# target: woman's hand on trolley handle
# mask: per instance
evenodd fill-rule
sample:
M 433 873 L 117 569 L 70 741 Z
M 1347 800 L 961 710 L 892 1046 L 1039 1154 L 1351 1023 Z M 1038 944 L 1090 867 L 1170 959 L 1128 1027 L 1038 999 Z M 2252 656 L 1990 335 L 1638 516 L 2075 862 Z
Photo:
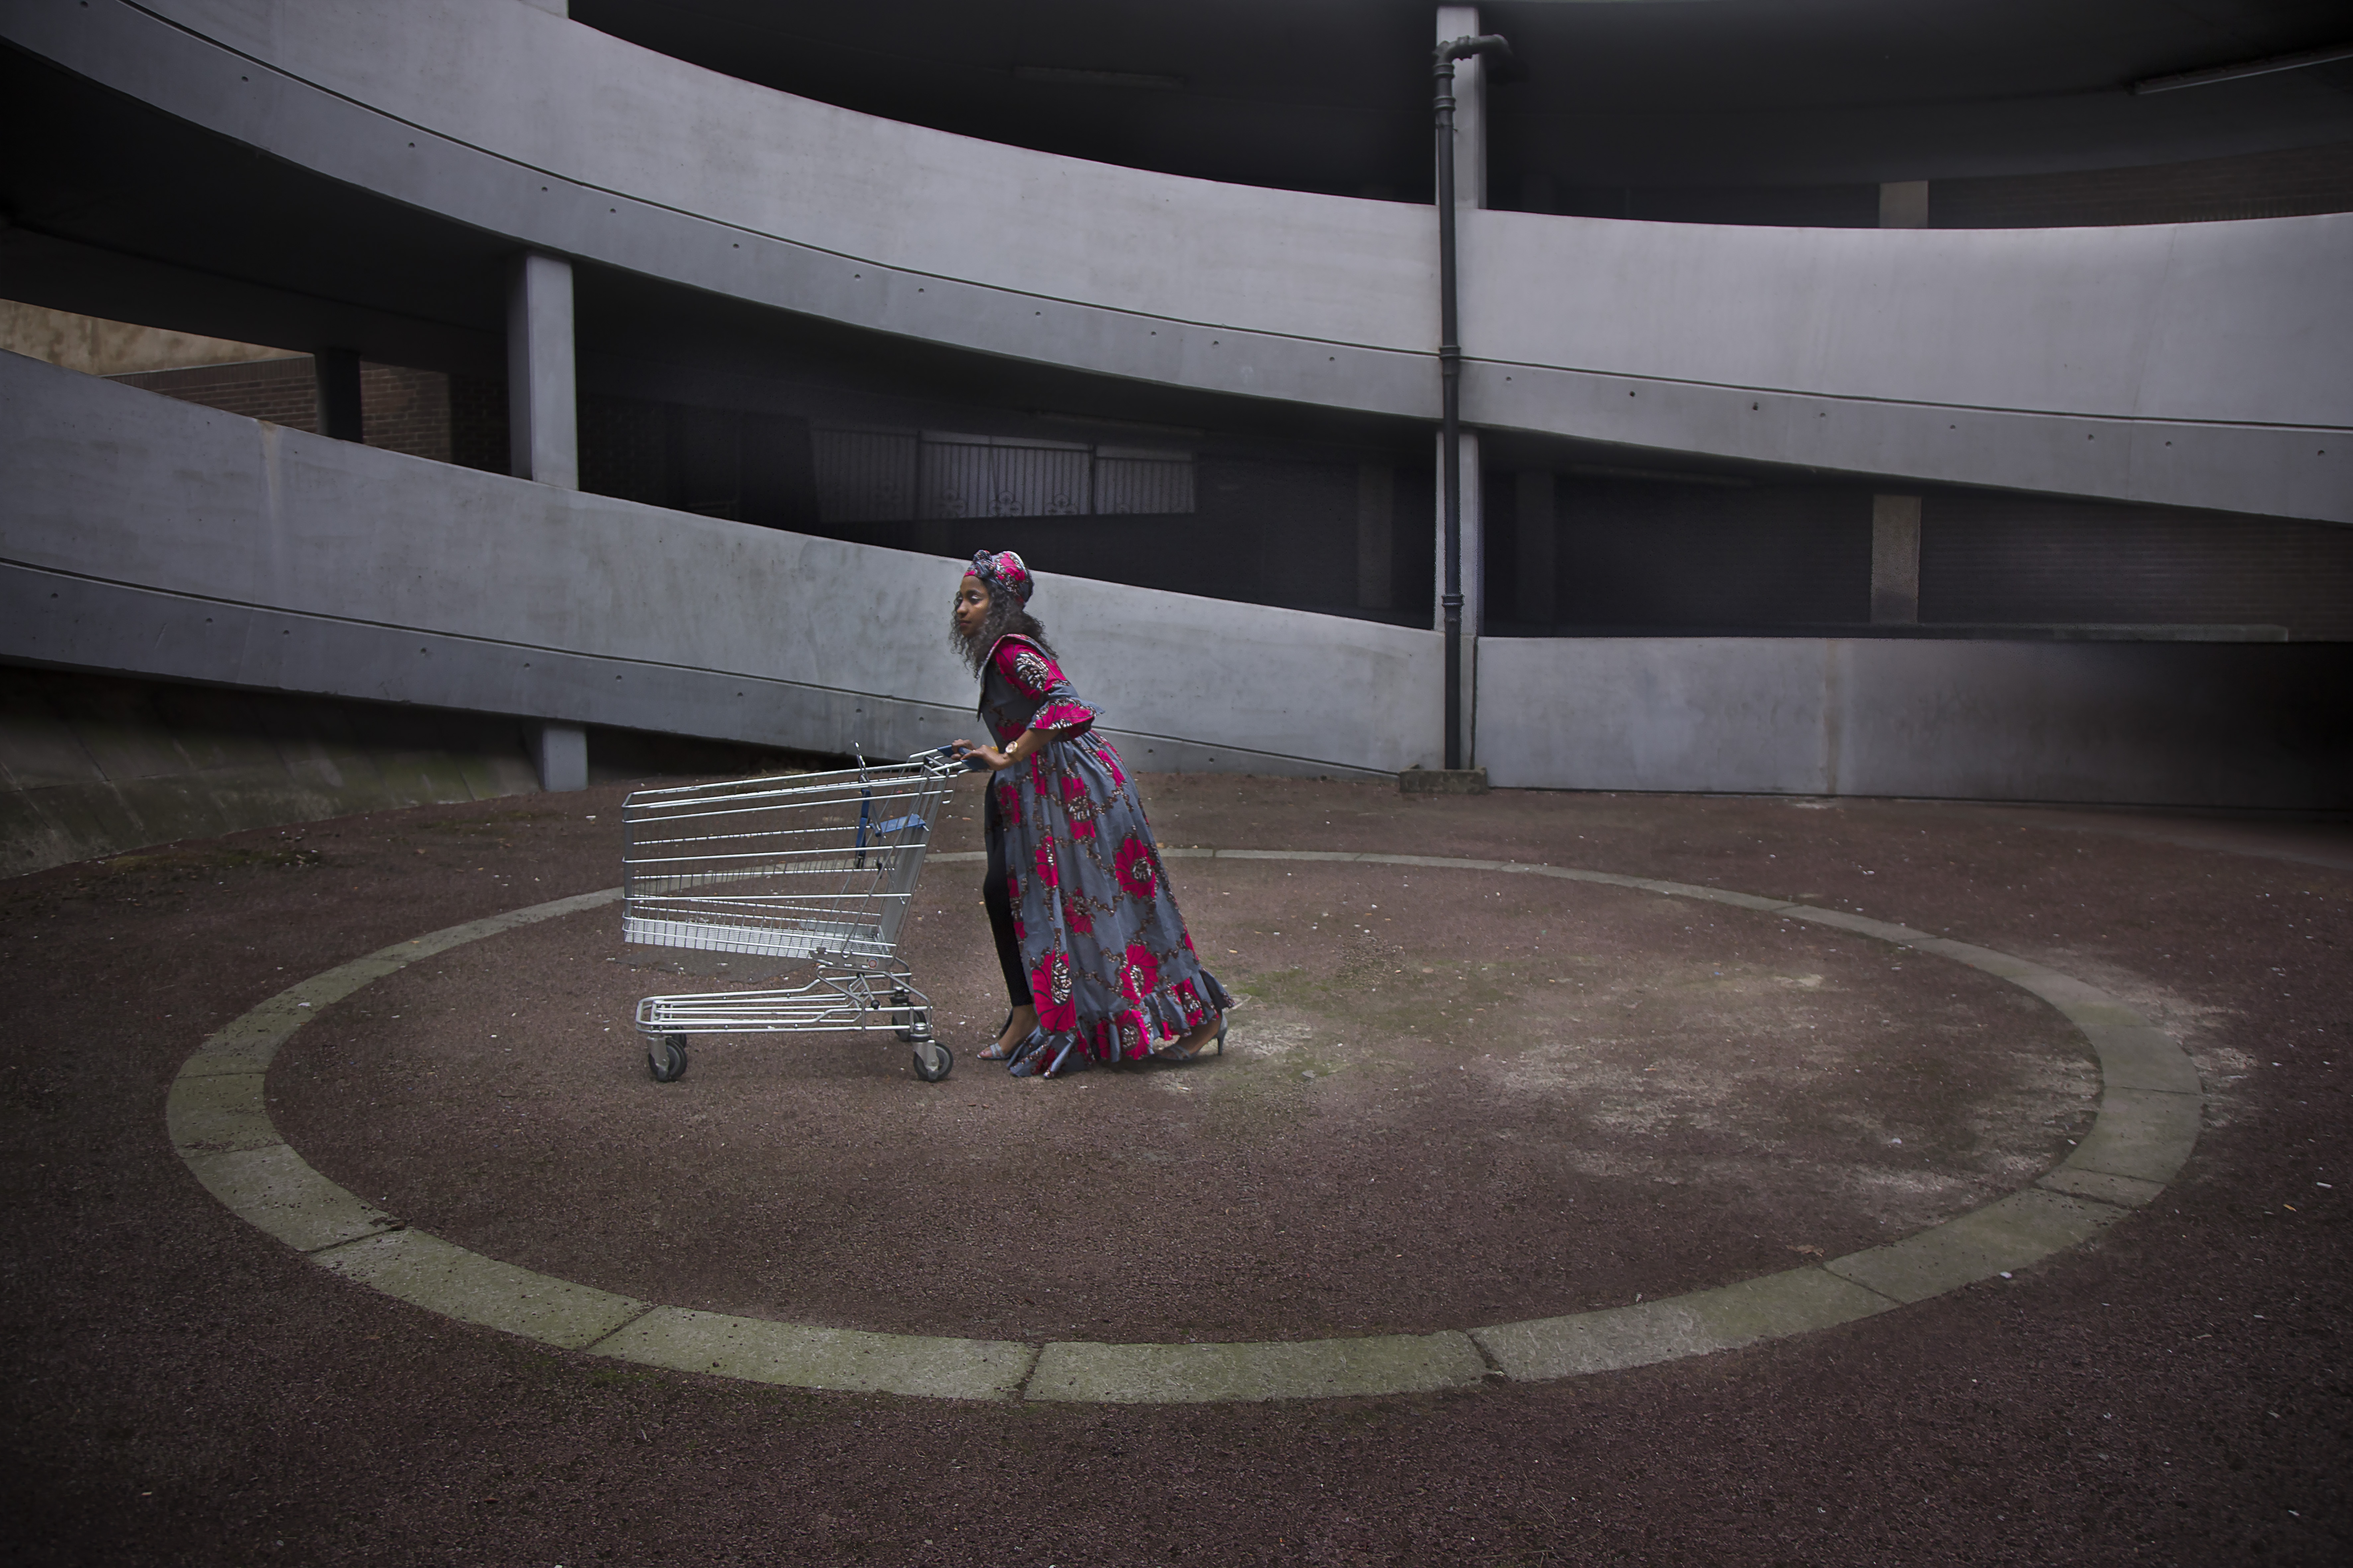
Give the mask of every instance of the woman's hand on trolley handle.
M 960 738 L 952 743 L 969 763 L 975 760 L 992 772 L 1004 770 L 1027 758 L 1045 743 L 1045 737 L 1035 730 L 1028 730 L 1008 747 L 978 746 Z

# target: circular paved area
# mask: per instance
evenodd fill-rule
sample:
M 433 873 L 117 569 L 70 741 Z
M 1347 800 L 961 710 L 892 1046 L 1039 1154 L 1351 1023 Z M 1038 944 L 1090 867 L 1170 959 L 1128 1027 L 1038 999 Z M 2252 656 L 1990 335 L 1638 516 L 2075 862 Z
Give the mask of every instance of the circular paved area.
M 1407 802 L 1378 786 L 1191 777 L 1148 782 L 1164 842 L 1539 862 L 1746 890 L 2013 954 L 2101 987 L 2179 1041 L 2199 1068 L 2205 1113 L 2193 1152 L 2173 1181 L 2090 1238 L 1944 1294 L 1811 1331 L 1599 1374 L 1486 1380 L 1475 1390 L 1250 1402 L 1117 1404 L 821 1392 L 628 1363 L 420 1309 L 321 1266 L 227 1209 L 174 1150 L 164 1114 L 193 1052 L 305 976 L 615 879 L 619 790 L 430 808 L 178 847 L 0 883 L 0 1308 L 9 1352 L 1 1475 L 16 1559 L 29 1563 L 2230 1563 L 2333 1564 L 2353 1551 L 2343 1373 L 2353 846 L 2340 827 L 2150 813 L 1994 810 L 1926 804 L 1499 795 Z M 1705 1258 L 1675 1275 L 1679 1237 L 1750 1244 L 1640 1165 L 1484 1167 L 1599 1206 L 1620 1192 L 1625 1225 L 1594 1226 L 1555 1304 L 1470 1315 L 1510 1281 L 1358 1275 L 1393 1320 L 1358 1325 L 1276 1288 L 1226 1292 L 1258 1326 L 1224 1339 L 1451 1331 L 1631 1306 L 1870 1250 L 1889 1234 L 1850 1184 L 1822 1193 L 1822 1236 L 1765 1237 L 1778 1258 Z M 445 951 L 320 1007 L 262 1080 L 281 1132 L 353 1192 L 484 1256 L 507 1256 L 489 1209 L 391 1163 L 403 1108 L 433 1083 L 369 1079 L 355 1059 L 324 1071 L 398 986 L 446 984 L 549 940 L 564 918 Z M 680 1085 L 656 1086 L 633 1050 L 574 1035 L 565 1094 L 605 1072 L 649 1131 L 697 1131 L 734 1074 L 816 1068 L 825 1043 L 710 1041 Z M 485 1067 L 438 1105 L 440 1138 L 490 1177 L 600 1226 L 631 1205 L 535 1170 L 507 1137 L 553 1104 Z M 1262 926 L 1264 946 L 1235 954 L 1229 977 L 1261 993 L 1242 1016 L 1402 1052 L 1409 1041 L 1357 1033 L 1379 1023 L 1347 995 L 1318 997 L 1279 976 L 1337 967 L 1330 931 Z M 1549 884 L 1569 907 L 1845 943 L 1853 1022 L 1916 961 L 1838 930 L 1581 883 Z M 1939 958 L 1927 972 L 1982 983 L 2054 1031 L 2029 1043 L 2062 1079 L 2011 1104 L 2064 1145 L 2089 1043 L 2042 1000 Z M 595 1269 L 639 1267 L 643 1238 L 571 1278 L 650 1300 L 783 1320 L 796 1302 L 727 1297 L 676 1268 L 642 1292 Z M 1228 1092 L 1274 1063 L 1081 1079 L 1090 1106 L 1130 1091 L 1172 1108 Z M 969 1120 L 1028 1119 L 1079 1102 L 961 1065 L 944 1089 Z M 896 1045 L 849 1042 L 839 1052 L 841 1091 L 881 1104 L 934 1091 L 902 1077 Z M 700 1173 L 733 1182 L 709 1149 L 647 1143 L 641 1190 L 691 1214 Z M 1688 1030 L 1607 1032 L 1662 1057 L 1702 1061 L 1705 988 L 1693 986 Z M 1968 1148 L 1934 1141 L 1929 1169 L 1958 1184 L 1926 1224 L 1978 1209 Z M 1175 866 L 1198 931 L 1241 863 Z M 955 1225 L 995 1209 L 990 1179 L 919 1184 Z M 425 1074 L 456 1065 L 432 1029 L 364 1039 Z M 986 1337 L 1027 1345 L 1113 1340 L 1072 1321 L 1012 1321 Z M 1585 1088 L 1575 1143 L 1635 1148 L 1634 1124 L 1588 1112 L 1609 1095 Z M 1815 1168 L 1864 1172 L 1893 1152 L 1810 1137 Z M 1651 1213 L 1674 1215 L 1619 1271 L 1598 1242 Z M 1288 1194 L 1340 1237 L 1352 1220 L 1339 1192 Z M 926 879 L 955 921 L 973 872 L 943 863 Z M 963 980 L 943 958 L 942 997 L 986 998 L 986 954 Z M 966 1304 L 944 1294 L 902 1326 L 939 1334 Z M 1703 1107 L 1678 1089 L 1666 1126 L 1695 1130 Z M 1514 900 L 1533 877 L 1461 874 Z M 1380 1075 L 1344 1063 L 1318 1095 Z M 695 988 L 635 971 L 618 987 Z M 1174 1327 L 1115 1342 L 1182 1346 Z
M 1210 952 L 1261 956 L 1230 1055 L 1181 1069 L 1152 1065 L 1053 1084 L 1022 1084 L 972 1063 L 963 1085 L 926 1089 L 875 1069 L 876 1037 L 750 1037 L 716 1050 L 691 1090 L 638 1078 L 626 1026 L 641 980 L 611 941 L 610 894 L 563 900 L 407 942 L 293 986 L 219 1034 L 185 1068 L 169 1106 L 176 1147 L 236 1211 L 338 1271 L 431 1310 L 601 1356 L 772 1383 L 963 1397 L 1139 1402 L 1391 1394 L 1594 1372 L 1709 1352 L 1856 1320 L 2036 1262 L 2152 1198 L 2189 1154 L 2200 1120 L 2197 1072 L 2171 1040 L 2109 995 L 2041 965 L 1884 922 L 1729 890 L 1556 868 L 1434 857 L 1174 850 Z M 937 998 L 967 995 L 983 931 L 958 897 L 932 892 L 906 950 Z M 306 1024 L 295 1145 L 281 1142 L 261 1088 L 282 1043 Z M 2063 1015 L 2099 1057 L 2093 1068 L 2061 1037 Z

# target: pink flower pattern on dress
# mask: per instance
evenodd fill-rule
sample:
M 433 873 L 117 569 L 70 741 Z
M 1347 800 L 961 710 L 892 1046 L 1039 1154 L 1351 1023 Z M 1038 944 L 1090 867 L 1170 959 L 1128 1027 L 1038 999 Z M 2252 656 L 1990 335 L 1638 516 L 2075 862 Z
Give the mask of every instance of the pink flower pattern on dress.
M 1149 847 L 1137 837 L 1130 837 L 1120 847 L 1115 859 L 1114 873 L 1121 887 L 1136 898 L 1148 899 L 1153 896 L 1157 879 L 1155 858 Z
M 1066 775 L 1061 782 L 1061 804 L 1074 837 L 1092 837 L 1095 833 L 1095 805 L 1086 788 L 1084 780 Z
M 1114 1021 L 1117 1055 L 1127 1059 L 1139 1058 L 1147 1054 L 1152 1045 L 1150 1026 L 1145 1015 L 1140 1010 L 1131 1010 L 1119 1015 Z
M 1022 767 L 997 774 L 997 822 L 1015 907 L 1018 944 L 1040 1018 L 1041 1045 L 1016 1071 L 1053 1070 L 1139 1057 L 1230 1007 L 1229 994 L 1202 965 L 1170 889 L 1132 779 L 1113 746 L 1094 733 L 1095 711 L 1081 700 L 1050 655 L 1026 638 L 1008 637 L 985 666 L 981 716 L 1000 747 L 1035 728 L 1048 740 Z
M 1031 971 L 1030 981 L 1033 1003 L 1037 1008 L 1040 1027 L 1050 1033 L 1067 1033 L 1076 1026 L 1076 1008 L 1072 999 L 1074 991 L 1071 968 L 1067 954 L 1052 951 Z
M 1131 1001 L 1142 1001 L 1157 987 L 1158 965 L 1150 950 L 1140 943 L 1129 943 L 1120 973 L 1122 994 Z
M 1059 732 L 1085 727 L 1092 722 L 1093 713 L 1082 705 L 1073 703 L 1053 703 L 1040 708 L 1033 717 L 1031 723 L 1033 728 Z

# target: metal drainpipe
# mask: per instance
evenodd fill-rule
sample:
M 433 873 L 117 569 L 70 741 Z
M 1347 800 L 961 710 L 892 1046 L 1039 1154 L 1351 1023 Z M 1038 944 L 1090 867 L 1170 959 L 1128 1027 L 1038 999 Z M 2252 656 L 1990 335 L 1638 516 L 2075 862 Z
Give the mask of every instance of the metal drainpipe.
M 1462 614 L 1459 388 L 1461 353 L 1457 320 L 1454 97 L 1455 61 L 1476 55 L 1509 55 L 1509 42 L 1498 34 L 1454 39 L 1437 47 L 1434 58 L 1441 322 L 1440 363 L 1442 389 L 1441 487 L 1443 515 L 1444 746 L 1442 765 L 1450 771 L 1462 768 Z

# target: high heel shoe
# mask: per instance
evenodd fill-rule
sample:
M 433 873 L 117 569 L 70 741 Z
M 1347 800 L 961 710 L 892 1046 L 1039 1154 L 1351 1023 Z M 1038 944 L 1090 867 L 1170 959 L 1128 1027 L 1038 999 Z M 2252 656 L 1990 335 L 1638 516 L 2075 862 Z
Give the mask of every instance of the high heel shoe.
M 1000 1061 L 1010 1059 L 1021 1042 L 1008 1045 L 1002 1038 L 1010 1026 L 1013 1014 L 1009 1009 L 995 1038 L 990 1044 L 976 1054 L 976 1060 Z
M 1213 1047 L 1221 1058 L 1227 1034 L 1228 1017 L 1226 1013 L 1220 1012 L 1217 1035 L 1190 1050 L 1183 1050 L 1173 1042 L 1153 1053 L 1159 1059 L 1171 1062 L 1187 1062 L 1197 1060 L 1209 1052 Z

